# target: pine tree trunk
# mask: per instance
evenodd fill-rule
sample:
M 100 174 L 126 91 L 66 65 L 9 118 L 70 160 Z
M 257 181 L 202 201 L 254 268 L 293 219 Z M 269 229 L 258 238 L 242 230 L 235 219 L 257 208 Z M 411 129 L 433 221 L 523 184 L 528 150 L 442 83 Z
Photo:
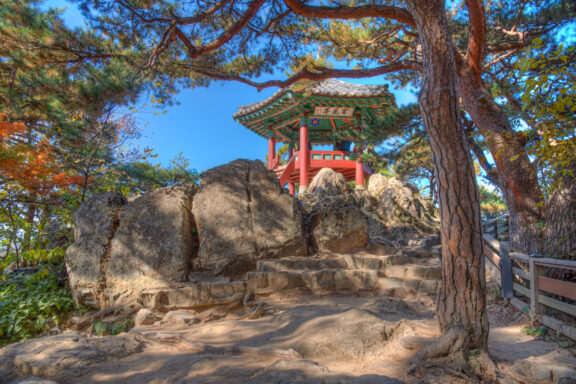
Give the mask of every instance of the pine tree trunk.
M 542 220 L 541 209 L 542 195 L 538 183 L 536 169 L 530 161 L 525 150 L 522 136 L 512 130 L 508 117 L 502 109 L 494 100 L 478 76 L 474 76 L 471 69 L 466 62 L 462 62 L 459 69 L 459 87 L 460 95 L 467 111 L 486 141 L 488 147 L 496 163 L 498 171 L 498 182 L 508 206 L 510 216 L 509 229 L 511 246 L 513 250 L 529 254 L 537 251 L 541 232 L 539 224 Z
M 444 354 L 463 364 L 469 348 L 486 349 L 488 333 L 486 314 L 484 261 L 479 200 L 473 164 L 463 127 L 458 106 L 457 84 L 454 54 L 445 16 L 445 2 L 441 0 L 405 0 L 418 27 L 423 53 L 423 79 L 419 102 L 431 145 L 440 206 L 442 248 L 443 278 L 437 309 L 437 315 L 445 340 L 439 343 L 435 351 L 428 351 L 425 357 L 432 358 L 436 355 Z
M 552 255 L 556 257 L 573 259 L 576 258 L 576 162 L 570 168 L 574 175 L 565 175 L 562 179 L 560 184 L 546 203 L 546 221 L 545 240 L 543 243 L 543 252 L 547 255 Z

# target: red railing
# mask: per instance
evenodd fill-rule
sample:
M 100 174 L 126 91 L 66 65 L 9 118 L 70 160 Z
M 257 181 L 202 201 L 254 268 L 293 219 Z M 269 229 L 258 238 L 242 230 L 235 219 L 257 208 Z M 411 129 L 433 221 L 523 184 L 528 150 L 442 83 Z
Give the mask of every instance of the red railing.
M 295 156 L 292 156 L 282 172 L 279 177 L 281 187 L 282 186 L 284 186 L 289 180 L 291 175 L 295 168 L 296 163 L 296 159 Z

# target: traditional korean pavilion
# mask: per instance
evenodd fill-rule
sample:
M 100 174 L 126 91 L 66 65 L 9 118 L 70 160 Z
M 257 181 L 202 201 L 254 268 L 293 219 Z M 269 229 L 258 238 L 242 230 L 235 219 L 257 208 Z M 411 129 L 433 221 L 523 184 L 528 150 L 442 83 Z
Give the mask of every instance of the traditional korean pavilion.
M 292 86 L 280 90 L 267 99 L 257 103 L 241 106 L 234 116 L 235 120 L 257 134 L 268 139 L 268 168 L 275 171 L 282 186 L 289 184 L 290 194 L 295 195 L 295 183 L 299 183 L 299 191 L 304 193 L 310 181 L 320 169 L 328 167 L 344 175 L 347 181 L 355 180 L 357 187 L 363 187 L 366 176 L 372 173 L 370 167 L 355 160 L 362 151 L 361 144 L 371 131 L 378 129 L 385 117 L 395 105 L 394 97 L 388 90 L 388 85 L 358 85 L 333 79 L 329 79 L 306 86 Z M 276 152 L 276 143 L 289 143 L 289 161 L 281 166 Z M 312 150 L 312 145 L 333 145 L 335 150 Z M 352 142 L 356 143 L 354 151 L 349 150 Z

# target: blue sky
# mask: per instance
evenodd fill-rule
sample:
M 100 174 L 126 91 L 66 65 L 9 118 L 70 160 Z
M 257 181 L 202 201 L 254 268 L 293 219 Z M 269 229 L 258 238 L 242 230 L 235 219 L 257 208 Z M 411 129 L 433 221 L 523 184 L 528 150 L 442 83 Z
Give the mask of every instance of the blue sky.
M 191 168 L 201 171 L 241 158 L 254 159 L 263 159 L 267 151 L 267 141 L 234 121 L 232 117 L 238 106 L 260 101 L 270 96 L 279 89 L 271 88 L 259 92 L 254 88 L 237 82 L 220 82 L 212 84 L 209 88 L 184 89 L 176 98 L 179 104 L 167 108 L 167 113 L 156 115 L 151 108 L 143 108 L 136 116 L 137 120 L 143 128 L 142 137 L 132 144 L 141 148 L 150 147 L 158 157 L 149 161 L 160 162 L 164 165 L 168 165 L 169 160 L 177 156 L 180 152 L 189 159 Z M 84 25 L 82 16 L 76 7 L 65 0 L 47 0 L 43 7 L 65 8 L 63 15 L 66 23 L 72 27 Z M 397 103 L 401 105 L 417 100 L 409 91 L 395 90 L 391 87 L 391 91 L 396 95 Z M 383 82 L 383 77 L 359 80 L 342 80 L 363 84 L 375 84 Z M 264 81 L 273 78 L 269 75 L 258 80 Z

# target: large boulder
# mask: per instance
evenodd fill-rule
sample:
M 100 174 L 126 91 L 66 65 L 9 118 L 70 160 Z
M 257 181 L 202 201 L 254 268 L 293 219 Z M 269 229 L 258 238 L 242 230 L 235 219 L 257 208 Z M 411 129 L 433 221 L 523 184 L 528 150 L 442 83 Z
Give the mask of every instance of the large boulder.
M 298 201 L 283 191 L 274 172 L 267 170 L 261 161 L 237 160 L 228 164 L 211 169 L 203 173 L 200 180 L 201 187 L 193 202 L 193 212 L 200 239 L 199 250 L 195 265 L 199 269 L 213 271 L 217 274 L 228 276 L 240 276 L 245 272 L 255 268 L 256 260 L 306 254 L 306 245 L 303 237 L 301 211 Z
M 106 266 L 105 275 L 108 288 L 116 295 L 133 292 L 134 298 L 142 288 L 165 287 L 188 280 L 196 240 L 193 234 L 193 218 L 191 212 L 193 198 L 198 189 L 193 183 L 169 187 L 159 188 L 148 192 L 123 208 L 119 215 L 119 225 L 111 243 L 110 259 Z
M 336 172 L 329 168 L 323 168 L 315 176 L 311 182 L 307 192 L 301 198 L 306 209 L 305 225 L 309 246 L 312 251 L 325 250 L 336 252 L 341 252 L 356 248 L 365 246 L 368 240 L 368 217 L 362 210 L 353 191 L 342 174 Z
M 365 246 L 368 241 L 368 222 L 367 217 L 356 204 L 352 195 L 339 196 L 327 197 L 315 203 L 309 208 L 306 220 L 306 226 L 309 236 L 310 245 L 313 250 L 328 250 L 334 252 L 343 252 L 348 250 Z
M 99 308 L 99 294 L 102 290 L 102 278 L 101 267 L 106 257 L 110 252 L 110 244 L 118 225 L 118 216 L 120 209 L 128 202 L 122 195 L 115 193 L 104 193 L 92 197 L 85 201 L 73 216 L 74 230 L 74 243 L 67 248 L 66 255 L 66 262 L 72 294 L 76 305 L 83 304 Z
M 187 280 L 189 271 L 197 241 L 193 233 L 194 222 L 191 213 L 192 200 L 197 188 L 191 184 L 155 189 L 128 203 L 122 195 L 111 193 L 99 194 L 87 200 L 74 215 L 75 241 L 68 249 L 66 255 L 66 263 L 74 299 L 77 305 L 82 304 L 97 308 L 109 306 L 112 301 L 135 301 L 141 289 L 165 287 Z
M 307 189 L 307 194 L 318 197 L 337 196 L 346 194 L 352 192 L 352 189 L 346 181 L 345 177 L 341 174 L 334 171 L 330 168 L 323 168 L 316 174 Z
M 424 200 L 419 197 L 417 188 L 394 177 L 387 177 L 381 174 L 375 174 L 370 177 L 367 190 L 370 196 L 374 199 L 378 214 L 388 227 L 401 227 L 414 228 L 421 232 L 431 233 L 436 231 L 437 227 L 437 223 L 431 216 L 428 211 Z

